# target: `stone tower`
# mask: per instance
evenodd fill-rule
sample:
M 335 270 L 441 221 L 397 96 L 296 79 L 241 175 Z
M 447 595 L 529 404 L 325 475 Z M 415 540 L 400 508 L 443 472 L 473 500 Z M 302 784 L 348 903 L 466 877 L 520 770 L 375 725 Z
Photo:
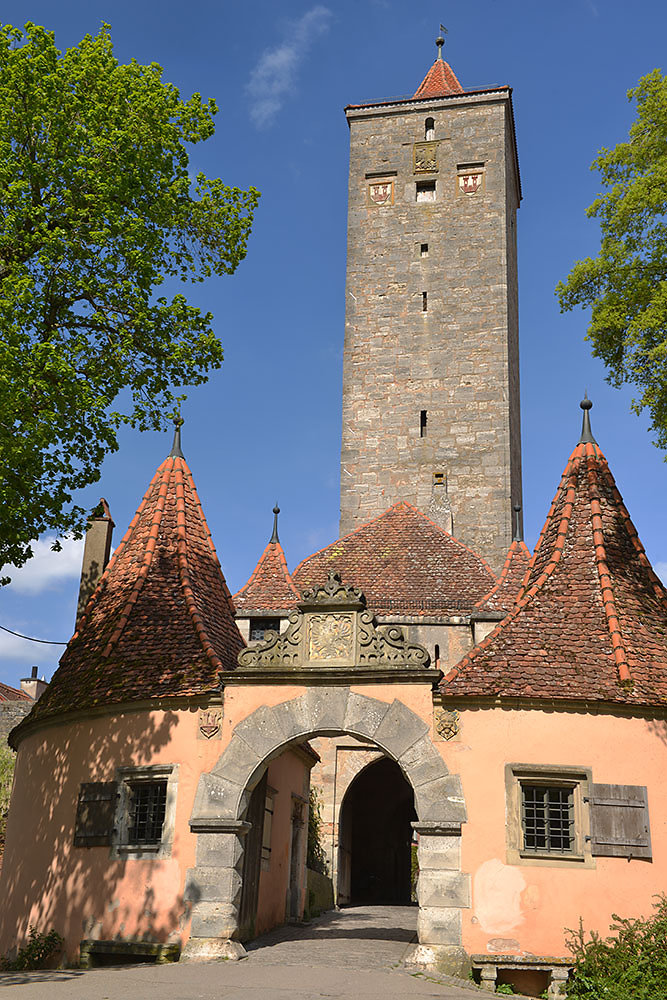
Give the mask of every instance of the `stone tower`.
M 521 476 L 516 232 L 516 215 L 521 193 L 510 87 L 465 91 L 442 56 L 443 39 L 438 39 L 438 57 L 412 98 L 345 108 L 350 130 L 350 156 L 341 479 L 341 536 L 403 499 L 427 513 L 444 482 L 456 537 L 481 554 L 497 573 L 512 540 L 512 506 L 521 504 Z

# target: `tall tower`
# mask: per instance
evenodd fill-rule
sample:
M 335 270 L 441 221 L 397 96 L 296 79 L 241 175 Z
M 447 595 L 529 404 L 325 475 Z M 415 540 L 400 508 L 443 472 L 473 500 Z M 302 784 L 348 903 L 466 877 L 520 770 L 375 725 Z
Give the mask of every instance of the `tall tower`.
M 443 38 L 437 39 L 438 57 L 412 98 L 345 108 L 350 130 L 350 156 L 341 475 L 341 536 L 403 499 L 428 512 L 435 492 L 446 482 L 454 534 L 499 569 L 512 539 L 512 506 L 521 503 L 516 214 L 521 194 L 510 87 L 465 91 L 442 56 Z

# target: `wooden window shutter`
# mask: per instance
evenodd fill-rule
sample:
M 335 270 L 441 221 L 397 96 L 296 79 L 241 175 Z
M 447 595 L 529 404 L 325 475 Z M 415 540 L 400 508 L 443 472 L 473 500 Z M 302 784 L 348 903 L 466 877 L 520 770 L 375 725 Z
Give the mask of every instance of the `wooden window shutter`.
M 648 808 L 647 787 L 638 786 L 603 784 L 591 784 L 589 800 L 591 813 L 591 846 L 593 855 L 602 856 L 652 859 Z
M 74 847 L 89 847 L 110 845 L 112 840 L 118 793 L 117 782 L 87 782 L 80 785 L 74 836 Z

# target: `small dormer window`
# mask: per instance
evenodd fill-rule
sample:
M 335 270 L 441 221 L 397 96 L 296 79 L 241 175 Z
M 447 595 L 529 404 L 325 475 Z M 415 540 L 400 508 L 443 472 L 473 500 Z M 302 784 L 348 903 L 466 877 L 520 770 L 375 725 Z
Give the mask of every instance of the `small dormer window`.
M 435 138 L 435 123 L 433 117 L 428 117 L 425 121 L 425 128 L 424 137 L 425 141 L 433 141 Z
M 249 641 L 259 641 L 264 639 L 266 632 L 271 631 L 280 633 L 280 618 L 259 617 L 255 618 L 250 618 L 249 627 Z

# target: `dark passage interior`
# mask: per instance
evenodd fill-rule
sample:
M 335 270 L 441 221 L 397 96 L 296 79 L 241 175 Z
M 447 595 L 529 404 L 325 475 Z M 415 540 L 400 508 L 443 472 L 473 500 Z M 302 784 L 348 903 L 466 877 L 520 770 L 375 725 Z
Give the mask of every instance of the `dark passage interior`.
M 339 898 L 340 903 L 363 904 L 409 904 L 411 900 L 411 861 L 412 821 L 416 820 L 412 789 L 395 762 L 386 757 L 371 764 L 360 773 L 349 788 L 343 801 L 340 815 Z

